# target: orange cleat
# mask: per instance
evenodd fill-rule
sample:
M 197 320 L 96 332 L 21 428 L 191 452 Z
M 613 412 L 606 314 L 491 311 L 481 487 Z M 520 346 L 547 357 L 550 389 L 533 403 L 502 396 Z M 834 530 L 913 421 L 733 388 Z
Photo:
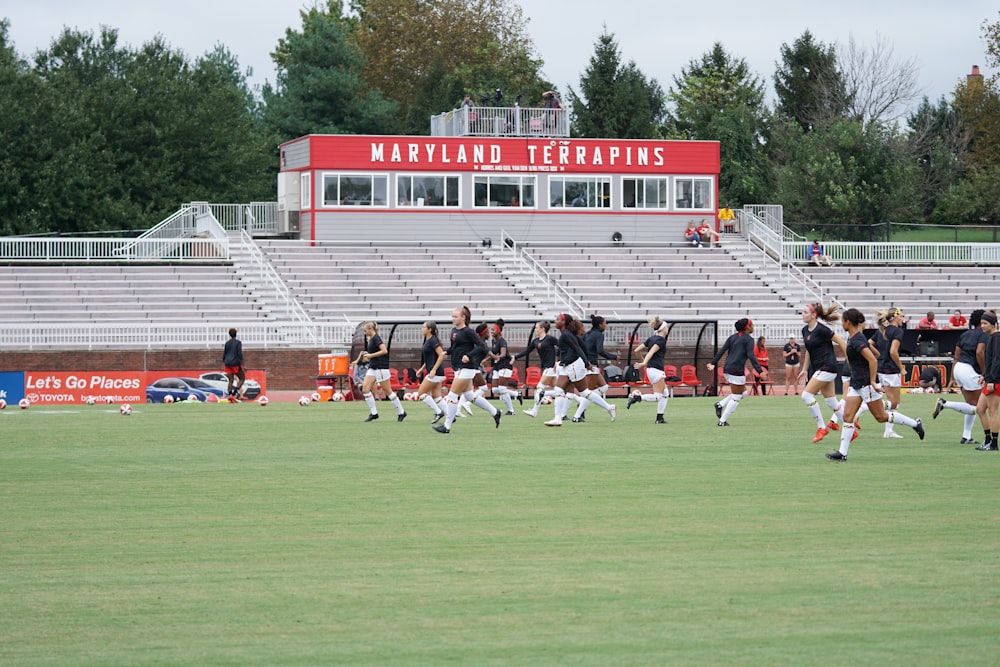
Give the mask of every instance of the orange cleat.
M 816 430 L 816 434 L 812 440 L 813 443 L 818 443 L 829 434 L 828 428 L 820 427 Z
M 839 431 L 840 427 L 838 423 L 833 418 L 827 423 L 826 428 L 830 431 Z

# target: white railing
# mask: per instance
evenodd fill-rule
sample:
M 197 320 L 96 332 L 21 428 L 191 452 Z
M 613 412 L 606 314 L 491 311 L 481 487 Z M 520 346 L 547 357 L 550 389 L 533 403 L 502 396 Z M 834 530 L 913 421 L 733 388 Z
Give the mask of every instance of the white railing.
M 751 211 L 745 211 L 741 218 L 741 224 L 747 235 L 748 247 L 753 251 L 759 251 L 763 261 L 777 270 L 780 279 L 786 286 L 782 293 L 804 302 L 818 302 L 825 303 L 823 289 L 816 281 L 792 264 L 781 261 L 784 244 L 782 227 L 775 228 L 773 216 L 770 223 L 760 219 Z
M 886 265 L 909 264 L 917 265 L 944 264 L 967 265 L 971 264 L 994 265 L 1000 263 L 1000 244 L 984 243 L 948 243 L 918 242 L 905 243 L 879 242 L 823 242 L 824 252 L 837 264 L 873 264 Z M 810 241 L 783 242 L 781 254 L 784 263 L 807 263 Z
M 240 232 L 241 250 L 247 254 L 250 260 L 254 279 L 258 281 L 258 290 L 262 287 L 268 291 L 273 292 L 281 305 L 287 318 L 292 324 L 300 326 L 305 330 L 314 331 L 314 323 L 279 275 L 258 245 L 254 242 L 251 236 L 244 230 Z
M 470 107 L 466 106 L 431 117 L 431 136 L 516 136 L 569 137 L 569 119 L 568 110 L 564 108 L 555 109 L 515 107 Z
M 502 229 L 500 235 L 502 252 L 507 254 L 518 263 L 523 271 L 531 277 L 531 288 L 538 294 L 543 295 L 547 303 L 579 318 L 587 314 L 581 303 L 572 296 L 572 294 L 554 280 L 549 272 L 525 249 L 519 248 L 517 242 Z
M 15 263 L 84 262 L 189 261 L 211 261 L 216 262 L 228 259 L 229 254 L 228 240 L 218 238 L 154 239 L 121 239 L 65 237 L 43 238 L 5 237 L 0 239 L 0 261 Z
M 178 322 L 172 324 L 131 322 L 116 323 L 83 320 L 38 323 L 30 321 L 3 322 L 0 326 L 0 350 L 75 349 L 212 349 L 218 347 L 225 330 L 232 326 L 239 328 L 241 340 L 248 346 L 261 349 L 314 347 L 328 348 L 349 346 L 356 325 L 351 323 L 314 325 L 308 326 L 291 323 L 228 322 L 224 324 L 196 321 L 188 323 Z
M 252 235 L 258 233 L 273 234 L 278 232 L 278 207 L 277 202 L 252 202 L 248 204 L 208 204 L 213 215 L 227 232 L 244 231 Z

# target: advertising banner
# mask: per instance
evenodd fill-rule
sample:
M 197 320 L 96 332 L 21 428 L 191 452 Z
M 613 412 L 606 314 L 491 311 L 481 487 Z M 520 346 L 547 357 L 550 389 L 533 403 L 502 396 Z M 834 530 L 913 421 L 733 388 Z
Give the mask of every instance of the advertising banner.
M 19 371 L 17 372 L 0 372 L 0 398 L 6 401 L 8 405 L 16 405 L 24 396 L 24 373 Z
M 0 396 L 10 404 L 16 404 L 22 397 L 26 398 L 34 405 L 60 405 L 94 403 L 144 403 L 147 399 L 147 387 L 157 381 L 168 378 L 181 378 L 193 385 L 207 384 L 223 396 L 227 387 L 225 375 L 218 370 L 167 370 L 163 371 L 36 371 L 0 373 Z M 245 397 L 253 399 L 266 392 L 266 370 L 247 370 L 244 388 Z

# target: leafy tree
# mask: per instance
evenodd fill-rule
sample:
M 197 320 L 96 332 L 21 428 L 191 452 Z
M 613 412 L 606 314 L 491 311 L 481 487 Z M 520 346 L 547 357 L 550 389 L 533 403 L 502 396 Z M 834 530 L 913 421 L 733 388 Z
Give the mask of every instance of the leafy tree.
M 275 88 L 266 83 L 262 92 L 266 106 L 264 116 L 266 124 L 284 141 L 311 133 L 346 134 L 373 134 L 391 132 L 396 105 L 384 99 L 378 91 L 366 90 L 362 80 L 363 58 L 351 39 L 352 21 L 342 16 L 343 7 L 339 0 L 330 0 L 325 10 L 315 7 L 301 11 L 302 27 L 300 33 L 288 28 L 272 57 L 278 67 Z
M 399 104 L 399 117 L 404 133 L 423 134 L 428 133 L 430 116 L 456 107 L 466 92 L 476 97 L 493 94 L 497 88 L 505 94 L 501 105 L 512 107 L 519 93 L 528 101 L 541 103 L 541 93 L 552 86 L 540 79 L 541 60 L 534 55 L 534 46 L 526 31 L 526 22 L 519 6 L 511 0 L 360 0 L 354 5 L 359 19 L 354 37 L 365 58 L 364 78 L 368 86 Z
M 777 114 L 793 119 L 804 129 L 808 130 L 818 124 L 827 124 L 834 119 L 843 117 L 846 107 L 846 94 L 844 82 L 838 69 L 835 48 L 816 41 L 811 33 L 807 30 L 790 46 L 783 44 L 780 49 L 781 61 L 776 64 L 776 71 L 773 78 L 777 100 L 775 110 Z
M 763 202 L 769 199 L 771 190 L 769 166 L 764 146 L 767 142 L 769 115 L 764 103 L 764 85 L 760 77 L 752 74 L 745 60 L 732 58 L 719 42 L 699 60 L 690 62 L 674 80 L 674 87 L 667 94 L 675 109 L 669 116 L 668 135 L 683 139 L 718 140 L 721 146 L 720 202 L 730 204 Z
M 633 61 L 623 65 L 619 48 L 613 35 L 605 29 L 595 45 L 595 51 L 580 81 L 581 98 L 570 88 L 569 96 L 572 103 L 572 123 L 574 135 L 586 137 L 636 139 L 658 138 L 665 116 L 665 95 L 655 79 L 647 79 Z
M 1000 224 L 1000 166 L 990 165 L 981 168 L 975 167 L 971 169 L 967 178 L 955 184 L 941 196 L 931 216 L 931 221 L 938 224 L 986 224 L 995 225 Z
M 962 177 L 967 157 L 968 137 L 958 113 L 942 96 L 934 106 L 925 97 L 915 112 L 908 117 L 907 123 L 909 130 L 908 140 L 910 153 L 915 157 L 920 179 L 919 193 L 924 217 L 934 210 L 939 196 Z

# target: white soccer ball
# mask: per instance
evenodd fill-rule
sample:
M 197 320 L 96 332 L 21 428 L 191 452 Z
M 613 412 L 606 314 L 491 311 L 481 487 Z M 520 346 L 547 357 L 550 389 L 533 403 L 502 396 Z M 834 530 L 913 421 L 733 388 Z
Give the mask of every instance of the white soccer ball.
M 321 395 L 317 392 L 314 392 L 310 397 L 311 401 L 314 402 L 320 402 L 322 399 Z
M 175 399 L 174 398 L 173 396 L 168 394 L 163 399 L 163 403 L 169 404 L 173 403 Z
M 132 414 L 133 410 L 131 405 L 127 403 L 121 405 L 119 410 L 121 415 L 125 415 L 127 416 Z
M 30 406 L 30 401 L 26 398 L 22 398 L 19 402 L 18 406 L 22 409 L 28 409 Z
M 332 400 L 335 402 L 339 402 L 344 400 L 344 395 L 341 391 L 336 391 L 332 396 Z
M 633 390 L 632 392 L 632 396 L 636 398 L 641 398 L 642 394 L 643 393 L 639 390 Z
M 0 410 L 2 410 L 6 408 L 7 407 L 7 403 L 6 400 L 2 399 L 0 399 Z
M 309 397 L 304 395 L 300 397 L 298 402 L 300 406 L 304 407 L 310 405 L 311 401 Z
M 540 401 L 541 404 L 547 405 L 552 404 L 553 400 L 550 396 L 546 395 L 545 394 Z
M 190 394 L 187 399 L 190 402 L 200 402 L 200 400 L 197 395 L 193 394 Z
M 96 402 L 93 396 L 88 396 L 85 401 L 86 405 L 94 405 Z
M 258 397 L 257 402 L 261 407 L 265 406 L 269 403 L 269 399 L 264 395 L 262 395 Z

